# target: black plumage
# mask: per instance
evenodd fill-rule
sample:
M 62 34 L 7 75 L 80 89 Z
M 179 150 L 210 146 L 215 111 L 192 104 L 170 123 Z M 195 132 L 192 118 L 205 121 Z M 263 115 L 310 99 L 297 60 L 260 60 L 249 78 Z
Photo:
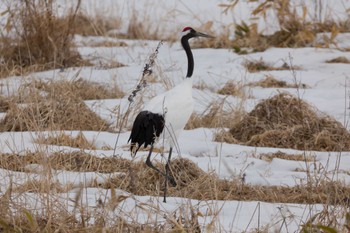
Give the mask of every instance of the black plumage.
M 145 149 L 149 145 L 153 145 L 155 141 L 161 134 L 164 128 L 165 121 L 163 116 L 159 114 L 153 113 L 149 111 L 141 111 L 137 116 L 133 124 L 131 134 L 128 142 L 131 141 L 131 146 L 130 148 L 133 153 L 136 154 L 140 147 L 144 144 Z

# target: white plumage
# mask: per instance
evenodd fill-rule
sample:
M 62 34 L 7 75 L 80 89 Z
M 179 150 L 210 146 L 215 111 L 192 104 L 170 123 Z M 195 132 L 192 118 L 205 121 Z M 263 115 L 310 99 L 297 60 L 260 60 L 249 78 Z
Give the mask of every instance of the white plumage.
M 172 89 L 157 96 L 151 99 L 145 106 L 143 110 L 148 111 L 159 114 L 164 116 L 165 126 L 162 133 L 159 138 L 164 139 L 166 143 L 171 147 L 177 144 L 176 141 L 182 131 L 187 123 L 193 111 L 194 103 L 192 95 L 192 78 L 186 78 L 185 80 L 176 86 Z

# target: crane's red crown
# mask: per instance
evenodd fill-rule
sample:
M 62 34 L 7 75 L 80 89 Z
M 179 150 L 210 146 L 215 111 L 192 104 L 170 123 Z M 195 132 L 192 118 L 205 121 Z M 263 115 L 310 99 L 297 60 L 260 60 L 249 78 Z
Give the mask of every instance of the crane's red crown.
M 181 31 L 184 32 L 189 30 L 193 30 L 194 29 L 190 27 L 186 27 Z

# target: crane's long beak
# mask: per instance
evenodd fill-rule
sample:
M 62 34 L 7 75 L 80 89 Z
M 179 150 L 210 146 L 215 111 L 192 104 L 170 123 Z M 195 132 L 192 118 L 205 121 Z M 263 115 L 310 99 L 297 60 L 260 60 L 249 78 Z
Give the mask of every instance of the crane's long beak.
M 196 32 L 196 37 L 201 37 L 212 38 L 216 38 L 214 36 L 208 35 L 200 32 Z

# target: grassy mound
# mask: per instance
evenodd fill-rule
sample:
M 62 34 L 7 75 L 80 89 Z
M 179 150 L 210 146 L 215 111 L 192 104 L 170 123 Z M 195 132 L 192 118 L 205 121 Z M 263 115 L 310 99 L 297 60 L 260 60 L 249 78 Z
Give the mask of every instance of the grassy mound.
M 254 146 L 289 148 L 304 150 L 331 151 L 337 151 L 350 150 L 350 133 L 338 122 L 328 116 L 321 114 L 311 106 L 305 102 L 289 94 L 282 93 L 265 100 L 260 103 L 238 123 L 231 128 L 230 132 L 235 139 L 247 145 Z
M 90 130 L 99 131 L 108 129 L 108 124 L 96 114 L 89 109 L 81 99 L 76 98 L 76 99 L 61 95 L 57 98 L 52 98 L 40 97 L 33 99 L 31 103 L 28 103 L 23 106 L 11 106 L 7 112 L 6 116 L 1 120 L 0 131 L 25 131 L 48 130 Z

